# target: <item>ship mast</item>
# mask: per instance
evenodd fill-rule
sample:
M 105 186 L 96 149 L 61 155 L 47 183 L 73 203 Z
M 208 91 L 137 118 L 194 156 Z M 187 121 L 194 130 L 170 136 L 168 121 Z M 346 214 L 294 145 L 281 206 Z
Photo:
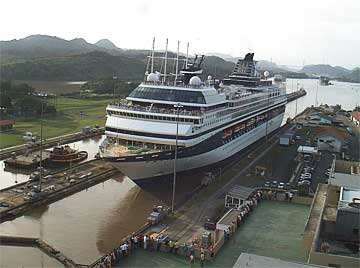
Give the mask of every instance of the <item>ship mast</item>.
M 155 42 L 155 38 L 154 36 L 152 46 L 151 61 L 151 73 L 155 72 L 154 71 L 154 58 Z
M 185 69 L 189 68 L 188 67 L 188 57 L 189 47 L 189 43 L 188 41 L 187 46 L 186 58 L 185 63 Z
M 179 57 L 179 49 L 180 41 L 178 41 L 177 49 L 176 64 L 175 80 L 175 86 L 177 82 L 178 73 L 178 69 Z
M 166 40 L 166 44 L 165 55 L 164 70 L 163 83 L 167 82 L 166 81 L 167 69 L 167 62 L 168 46 L 168 37 Z

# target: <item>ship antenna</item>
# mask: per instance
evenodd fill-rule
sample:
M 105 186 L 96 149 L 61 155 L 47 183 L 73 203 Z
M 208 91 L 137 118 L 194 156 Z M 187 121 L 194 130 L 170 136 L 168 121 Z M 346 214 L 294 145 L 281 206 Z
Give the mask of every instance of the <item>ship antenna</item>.
M 166 81 L 166 77 L 167 73 L 166 74 L 167 70 L 167 62 L 168 46 L 168 37 L 166 40 L 165 58 L 164 67 L 164 72 L 163 83 L 167 82 Z
M 154 71 L 154 56 L 155 42 L 155 36 L 153 39 L 152 49 L 151 62 L 151 73 L 155 72 Z
M 175 80 L 175 86 L 176 84 L 178 74 L 178 70 L 179 56 L 179 49 L 180 41 L 178 41 L 177 49 L 176 64 Z
M 188 57 L 189 47 L 189 43 L 188 41 L 187 46 L 186 58 L 185 65 L 185 69 L 189 68 L 188 67 Z

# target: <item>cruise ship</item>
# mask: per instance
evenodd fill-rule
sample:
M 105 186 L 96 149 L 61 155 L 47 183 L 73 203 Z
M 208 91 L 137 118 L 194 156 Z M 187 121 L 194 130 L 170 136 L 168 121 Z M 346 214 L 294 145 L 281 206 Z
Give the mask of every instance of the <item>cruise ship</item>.
M 172 74 L 167 72 L 163 74 L 154 71 L 154 53 L 151 53 L 151 71 L 147 72 L 145 81 L 133 90 L 127 98 L 115 104 L 108 105 L 106 109 L 107 115 L 105 130 L 106 138 L 100 147 L 100 151 L 103 158 L 111 163 L 123 173 L 136 182 L 174 173 L 174 163 L 176 167 L 176 172 L 181 172 L 208 166 L 226 159 L 238 153 L 247 147 L 280 127 L 284 116 L 286 100 L 286 92 L 285 87 L 270 80 L 261 78 L 257 71 L 253 53 L 246 54 L 245 58 L 238 60 L 233 71 L 229 76 L 218 83 L 210 76 L 204 80 L 200 79 L 203 72 L 201 66 L 204 60 L 204 56 L 196 56 L 190 60 L 186 56 L 184 68 L 178 72 Z M 165 56 L 165 67 L 167 60 Z

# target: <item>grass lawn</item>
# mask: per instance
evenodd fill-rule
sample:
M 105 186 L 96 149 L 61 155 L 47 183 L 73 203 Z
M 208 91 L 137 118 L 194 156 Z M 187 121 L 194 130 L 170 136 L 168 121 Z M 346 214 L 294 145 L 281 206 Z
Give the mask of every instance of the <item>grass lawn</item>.
M 96 124 L 100 126 L 104 126 L 106 117 L 105 116 L 105 108 L 113 99 L 103 99 L 97 100 L 62 98 L 58 98 L 57 105 L 58 115 L 44 117 L 43 126 L 43 135 L 45 139 L 79 131 L 85 126 L 93 126 Z M 28 131 L 39 137 L 40 135 L 40 124 L 41 120 L 38 118 L 33 118 L 18 120 L 15 119 L 14 129 L 10 132 L 0 133 L 0 148 L 4 148 L 21 144 L 25 142 L 22 137 L 24 133 Z M 80 110 L 85 114 L 80 117 Z

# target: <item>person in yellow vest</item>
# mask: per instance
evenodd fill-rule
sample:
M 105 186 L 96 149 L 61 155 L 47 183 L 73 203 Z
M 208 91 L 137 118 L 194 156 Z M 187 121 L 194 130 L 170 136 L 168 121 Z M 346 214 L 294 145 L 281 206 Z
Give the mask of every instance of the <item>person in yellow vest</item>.
M 176 239 L 176 242 L 174 244 L 174 253 L 177 254 L 177 252 L 180 246 L 180 244 Z
M 174 248 L 174 243 L 171 239 L 169 242 L 170 253 L 172 253 Z

